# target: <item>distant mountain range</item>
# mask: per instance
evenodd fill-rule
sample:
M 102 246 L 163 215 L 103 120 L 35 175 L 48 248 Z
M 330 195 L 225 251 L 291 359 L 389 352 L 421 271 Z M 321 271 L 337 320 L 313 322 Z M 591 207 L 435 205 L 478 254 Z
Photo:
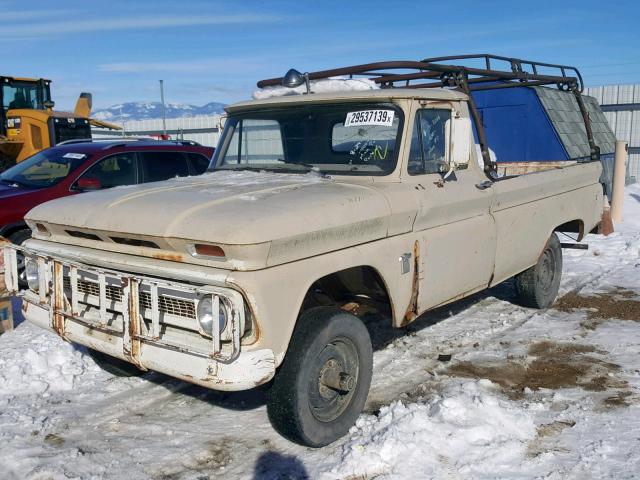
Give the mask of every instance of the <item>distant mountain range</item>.
M 97 110 L 92 113 L 92 117 L 101 120 L 118 123 L 125 121 L 130 121 L 162 118 L 162 106 L 160 102 L 128 102 L 109 107 L 109 108 Z M 222 114 L 225 104 L 217 102 L 211 102 L 201 106 L 171 103 L 166 104 L 166 118 L 178 118 Z

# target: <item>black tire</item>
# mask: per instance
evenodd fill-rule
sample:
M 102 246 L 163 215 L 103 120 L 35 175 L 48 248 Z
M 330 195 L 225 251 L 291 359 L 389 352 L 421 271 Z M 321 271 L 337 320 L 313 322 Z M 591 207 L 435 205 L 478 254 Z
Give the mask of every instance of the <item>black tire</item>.
M 7 237 L 14 244 L 20 246 L 27 240 L 31 238 L 31 229 L 23 229 L 15 232 Z M 19 251 L 17 254 L 18 280 L 18 284 L 19 288 L 24 289 L 28 288 L 28 285 L 26 281 L 24 270 L 24 257 Z
M 143 375 L 145 372 L 134 365 L 130 363 L 95 350 L 87 349 L 87 351 L 99 367 L 111 374 L 121 377 L 131 377 Z
M 337 308 L 331 307 L 317 307 L 304 312 L 299 319 L 291 339 L 287 353 L 268 394 L 267 411 L 272 424 L 279 433 L 297 443 L 312 447 L 319 447 L 327 445 L 342 437 L 356 421 L 364 406 L 369 390 L 372 373 L 373 356 L 371 340 L 368 331 L 360 319 Z
M 555 232 L 550 238 L 536 265 L 529 268 L 515 277 L 515 283 L 517 299 L 520 304 L 527 307 L 542 309 L 551 306 L 555 300 L 558 292 L 562 273 L 562 252 L 560 242 Z

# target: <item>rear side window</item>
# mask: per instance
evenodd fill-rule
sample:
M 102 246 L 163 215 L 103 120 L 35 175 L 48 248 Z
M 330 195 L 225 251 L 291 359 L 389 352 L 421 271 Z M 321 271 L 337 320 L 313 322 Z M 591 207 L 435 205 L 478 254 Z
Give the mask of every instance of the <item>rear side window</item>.
M 137 183 L 137 175 L 136 168 L 135 153 L 119 153 L 100 160 L 84 173 L 81 178 L 90 179 L 99 181 L 100 188 L 109 188 L 117 186 L 129 185 Z
M 183 177 L 189 175 L 189 169 L 187 157 L 183 152 L 144 152 L 139 154 L 141 159 L 144 182 L 154 182 L 161 181 L 176 177 Z
M 191 163 L 192 167 L 192 174 L 199 175 L 205 172 L 208 167 L 210 163 L 210 159 L 200 154 L 194 153 L 184 153 L 189 159 Z

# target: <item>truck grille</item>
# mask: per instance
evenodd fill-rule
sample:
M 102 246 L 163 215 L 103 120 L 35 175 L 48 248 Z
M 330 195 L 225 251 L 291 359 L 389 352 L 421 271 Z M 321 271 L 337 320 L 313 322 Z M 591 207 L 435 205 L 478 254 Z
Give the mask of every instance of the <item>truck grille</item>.
M 196 319 L 195 305 L 195 301 L 177 298 L 165 295 L 158 295 L 158 302 L 159 311 L 165 314 L 187 318 Z M 81 294 L 99 297 L 99 286 L 97 282 L 78 279 L 77 283 L 78 291 Z M 115 302 L 122 302 L 123 293 L 121 286 L 107 285 L 105 291 L 107 300 Z M 139 294 L 139 304 L 141 308 L 150 311 L 152 307 L 151 296 L 150 292 L 141 291 Z M 71 290 L 71 283 L 69 277 L 65 276 L 63 282 L 66 290 Z

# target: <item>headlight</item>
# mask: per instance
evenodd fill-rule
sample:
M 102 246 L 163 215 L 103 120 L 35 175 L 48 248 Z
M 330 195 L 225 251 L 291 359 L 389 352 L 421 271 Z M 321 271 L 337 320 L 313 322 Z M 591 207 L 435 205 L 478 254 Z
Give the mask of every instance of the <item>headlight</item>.
M 37 292 L 39 291 L 40 280 L 39 279 L 39 270 L 38 263 L 36 259 L 32 257 L 25 257 L 25 275 L 28 286 L 32 291 Z
M 207 335 L 212 336 L 213 328 L 213 322 L 218 321 L 220 335 L 225 330 L 228 320 L 227 310 L 222 300 L 219 301 L 219 305 L 218 312 L 213 312 L 213 304 L 211 295 L 200 297 L 197 308 L 197 318 L 201 328 Z

